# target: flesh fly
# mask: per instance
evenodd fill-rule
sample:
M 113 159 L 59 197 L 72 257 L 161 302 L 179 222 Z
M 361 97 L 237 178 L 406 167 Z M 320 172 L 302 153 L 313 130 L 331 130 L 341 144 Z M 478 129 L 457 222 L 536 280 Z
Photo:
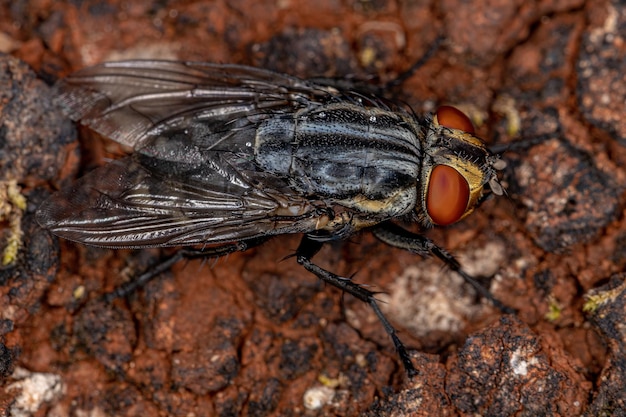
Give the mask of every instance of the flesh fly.
M 470 119 L 452 107 L 443 107 L 433 116 L 418 117 L 411 109 L 371 94 L 339 88 L 330 81 L 311 81 L 247 66 L 165 61 L 126 61 L 98 65 L 75 73 L 58 83 L 59 101 L 69 116 L 104 136 L 134 149 L 130 155 L 100 167 L 45 201 L 37 213 L 38 222 L 57 236 L 85 244 L 111 248 L 130 248 L 203 245 L 203 249 L 184 249 L 164 267 L 185 256 L 219 256 L 260 244 L 272 236 L 289 233 L 304 235 L 295 255 L 297 262 L 316 276 L 371 305 L 388 333 L 409 376 L 416 373 L 407 351 L 378 306 L 374 292 L 322 268 L 310 261 L 325 242 L 346 238 L 363 229 L 369 229 L 380 241 L 423 255 L 434 254 L 492 300 L 488 293 L 463 271 L 453 257 L 424 236 L 407 231 L 395 222 L 416 222 L 424 229 L 437 225 L 450 225 L 471 213 L 490 193 L 503 194 L 496 172 L 501 163 L 474 134 Z

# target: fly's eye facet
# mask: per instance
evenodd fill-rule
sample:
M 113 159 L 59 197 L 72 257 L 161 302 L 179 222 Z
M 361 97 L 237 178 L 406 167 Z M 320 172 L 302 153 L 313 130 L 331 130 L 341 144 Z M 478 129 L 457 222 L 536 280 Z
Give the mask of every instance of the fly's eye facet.
M 437 110 L 436 114 L 438 123 L 442 126 L 452 129 L 456 129 L 474 135 L 475 131 L 473 124 L 467 115 L 456 108 L 451 106 L 440 106 Z
M 453 168 L 446 165 L 438 165 L 432 170 L 427 191 L 426 200 L 426 205 L 427 213 L 435 224 L 445 226 L 456 222 L 465 214 L 469 199 L 470 192 L 468 183 L 464 177 L 457 171 Z

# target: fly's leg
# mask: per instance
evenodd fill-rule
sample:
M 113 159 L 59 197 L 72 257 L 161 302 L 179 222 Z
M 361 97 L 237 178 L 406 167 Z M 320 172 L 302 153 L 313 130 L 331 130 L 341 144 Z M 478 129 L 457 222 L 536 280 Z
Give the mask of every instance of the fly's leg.
M 381 322 L 384 328 L 391 338 L 398 354 L 409 377 L 413 377 L 418 373 L 411 362 L 410 357 L 404 345 L 398 336 L 395 329 L 383 314 L 379 307 L 375 298 L 376 293 L 367 289 L 348 278 L 339 276 L 320 267 L 313 263 L 310 259 L 323 247 L 323 242 L 313 240 L 305 236 L 302 240 L 295 254 L 297 261 L 300 265 L 323 281 L 336 287 L 345 292 L 370 305 Z
M 246 250 L 259 245 L 270 239 L 267 237 L 259 237 L 238 242 L 230 243 L 220 246 L 205 248 L 184 248 L 179 250 L 175 253 L 147 270 L 139 276 L 132 280 L 116 288 L 112 291 L 104 295 L 104 300 L 109 302 L 117 298 L 121 298 L 126 297 L 145 285 L 154 278 L 160 274 L 168 270 L 175 264 L 183 259 L 210 258 L 218 258 L 236 252 Z
M 380 225 L 373 229 L 372 232 L 378 239 L 392 246 L 402 249 L 424 256 L 433 255 L 441 260 L 452 270 L 458 274 L 478 292 L 483 298 L 487 299 L 496 307 L 504 313 L 510 314 L 515 313 L 515 310 L 505 305 L 491 294 L 491 292 L 481 284 L 478 280 L 467 273 L 462 269 L 460 263 L 449 253 L 424 236 L 410 232 L 392 223 L 388 222 Z
M 511 143 L 497 144 L 489 146 L 489 150 L 494 154 L 499 155 L 512 152 L 517 153 L 525 151 L 531 148 L 536 145 L 543 143 L 555 137 L 554 132 L 549 134 L 544 134 L 529 138 L 524 138 Z
M 401 73 L 395 78 L 383 84 L 376 83 L 377 77 L 365 80 L 346 77 L 340 78 L 317 77 L 309 78 L 309 80 L 324 85 L 334 87 L 341 90 L 346 90 L 356 92 L 374 94 L 383 97 L 389 96 L 389 91 L 403 84 L 406 80 L 410 78 L 438 51 L 444 39 L 443 35 L 439 35 L 428 48 L 423 55 L 406 70 Z
M 443 35 L 439 35 L 426 51 L 416 62 L 411 65 L 411 67 L 400 74 L 394 79 L 388 82 L 383 86 L 383 90 L 386 90 L 394 88 L 404 83 L 408 79 L 412 77 L 416 72 L 421 67 L 438 51 L 444 39 Z

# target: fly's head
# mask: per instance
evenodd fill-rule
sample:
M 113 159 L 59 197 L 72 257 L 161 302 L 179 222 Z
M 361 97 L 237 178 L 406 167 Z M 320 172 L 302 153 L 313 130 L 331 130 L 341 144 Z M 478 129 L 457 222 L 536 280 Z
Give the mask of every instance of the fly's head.
M 425 184 L 422 190 L 421 203 L 427 223 L 443 226 L 457 222 L 468 215 L 491 193 L 502 196 L 503 190 L 498 180 L 497 171 L 505 166 L 504 162 L 489 151 L 483 142 L 474 135 L 474 127 L 467 116 L 455 108 L 447 106 L 439 108 L 425 136 L 425 148 L 421 183 Z

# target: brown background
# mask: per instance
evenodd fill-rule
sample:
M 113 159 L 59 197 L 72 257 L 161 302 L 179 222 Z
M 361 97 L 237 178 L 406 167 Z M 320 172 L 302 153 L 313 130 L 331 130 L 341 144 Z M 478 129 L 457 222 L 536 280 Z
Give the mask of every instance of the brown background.
M 9 54 L 0 57 L 0 181 L 16 181 L 29 202 L 21 219 L 22 247 L 15 262 L 0 269 L 0 409 L 3 414 L 97 416 L 425 415 L 535 416 L 540 415 L 626 415 L 623 390 L 626 380 L 625 292 L 621 272 L 626 264 L 624 205 L 626 148 L 626 85 L 626 6 L 620 1 L 545 0 L 423 1 L 378 0 L 254 1 L 17 1 L 0 1 L 0 51 Z M 384 330 L 369 307 L 322 284 L 287 257 L 299 244 L 296 236 L 278 237 L 260 248 L 213 262 L 185 261 L 125 300 L 105 304 L 97 299 L 158 260 L 162 251 L 106 251 L 58 241 L 36 226 L 32 215 L 46 195 L 120 150 L 85 130 L 77 131 L 51 103 L 50 83 L 69 72 L 91 64 L 125 58 L 163 58 L 249 64 L 301 76 L 353 77 L 379 83 L 393 79 L 417 61 L 441 34 L 444 40 L 437 51 L 398 91 L 388 92 L 424 113 L 445 102 L 460 106 L 477 121 L 479 135 L 491 144 L 510 144 L 502 177 L 508 196 L 489 201 L 460 225 L 426 232 L 439 244 L 457 254 L 468 273 L 493 277 L 490 288 L 499 299 L 520 312 L 507 317 L 475 297 L 459 278 L 441 268 L 441 264 L 387 247 L 366 234 L 325 249 L 315 259 L 323 266 L 384 292 L 385 309 L 412 350 L 420 376 L 407 380 Z M 22 371 L 57 375 L 60 389 L 29 412 L 16 383 Z M 304 392 L 333 394 L 320 410 L 305 408 Z M 21 215 L 4 192 L 0 212 Z M 1 238 L 8 239 L 10 214 L 3 214 Z

